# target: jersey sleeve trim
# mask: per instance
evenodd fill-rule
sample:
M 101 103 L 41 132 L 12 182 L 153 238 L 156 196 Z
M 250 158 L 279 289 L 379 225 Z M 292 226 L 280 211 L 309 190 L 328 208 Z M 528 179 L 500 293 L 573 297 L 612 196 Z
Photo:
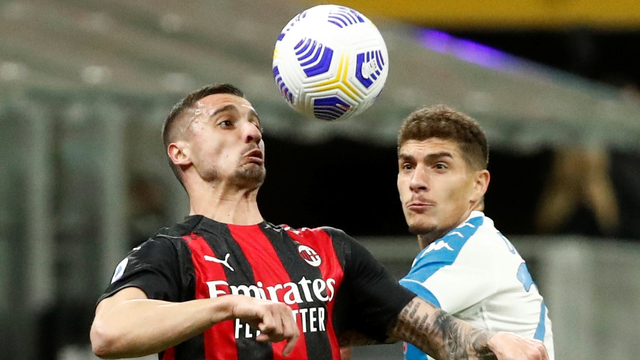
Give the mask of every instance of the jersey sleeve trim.
M 141 291 L 145 293 L 145 295 L 149 300 L 149 295 L 141 285 L 133 283 L 128 283 L 120 287 L 106 293 L 105 293 L 99 297 L 96 303 L 96 305 L 100 303 L 101 301 L 114 295 L 118 292 L 127 288 L 131 288 L 132 287 L 140 289 Z

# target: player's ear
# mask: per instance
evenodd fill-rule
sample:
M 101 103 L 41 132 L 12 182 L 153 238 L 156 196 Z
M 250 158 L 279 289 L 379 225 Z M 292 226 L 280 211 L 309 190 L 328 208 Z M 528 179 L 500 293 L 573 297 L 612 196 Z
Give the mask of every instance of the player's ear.
M 488 188 L 490 180 L 490 174 L 488 170 L 484 169 L 475 172 L 474 188 L 471 200 L 474 201 L 479 201 L 485 194 Z
M 177 166 L 187 166 L 191 164 L 190 154 L 190 150 L 187 143 L 184 141 L 175 141 L 177 142 L 170 143 L 167 148 L 167 153 L 169 157 L 173 164 Z

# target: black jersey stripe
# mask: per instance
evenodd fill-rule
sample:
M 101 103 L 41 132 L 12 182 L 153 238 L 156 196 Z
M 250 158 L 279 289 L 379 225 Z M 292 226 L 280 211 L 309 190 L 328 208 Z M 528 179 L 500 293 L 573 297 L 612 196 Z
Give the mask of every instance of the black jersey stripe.
M 287 233 L 283 228 L 267 223 L 262 223 L 260 226 L 264 234 L 268 238 L 279 257 L 292 282 L 296 283 L 300 281 L 304 278 L 312 280 L 322 278 L 321 270 L 307 264 L 298 253 L 297 244 Z M 308 332 L 301 334 L 305 339 L 307 350 L 308 360 L 323 360 L 332 359 L 332 353 L 327 331 L 319 332 Z M 308 309 L 322 307 L 328 315 L 326 304 L 315 298 L 313 302 L 306 302 L 300 305 L 300 309 Z
M 204 238 L 215 254 L 221 259 L 225 258 L 226 254 L 230 254 L 229 259 L 233 259 L 233 271 L 225 266 L 224 270 L 227 277 L 227 281 L 230 286 L 239 286 L 255 283 L 252 266 L 248 260 L 240 247 L 233 237 L 227 225 L 204 218 L 199 227 L 214 236 L 204 236 Z M 248 324 L 247 324 L 236 319 L 236 330 L 239 335 L 236 339 L 236 343 L 238 356 L 238 360 L 268 359 L 273 359 L 273 351 L 270 343 L 260 343 L 255 340 L 255 329 L 251 329 L 251 333 L 247 334 Z
M 160 354 L 160 359 L 165 360 L 205 360 L 204 334 L 202 333 L 191 338 Z M 156 236 L 164 236 L 175 239 L 176 246 L 180 248 L 185 248 L 184 253 L 192 254 L 191 250 L 188 245 L 188 236 L 192 234 L 192 230 L 198 225 L 200 219 L 194 218 L 190 218 L 183 223 L 177 224 L 163 232 L 159 232 Z M 180 292 L 180 298 L 171 301 L 187 301 L 193 299 L 195 292 L 195 271 L 192 259 L 190 258 L 179 257 L 178 260 L 180 262 L 181 272 L 188 275 L 182 279 L 184 282 Z

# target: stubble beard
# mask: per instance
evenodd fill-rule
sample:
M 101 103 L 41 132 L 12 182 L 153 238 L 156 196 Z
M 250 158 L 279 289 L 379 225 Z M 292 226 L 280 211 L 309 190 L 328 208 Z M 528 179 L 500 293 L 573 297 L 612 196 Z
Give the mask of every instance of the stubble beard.
M 426 226 L 428 225 L 414 224 L 410 224 L 409 227 L 409 232 L 416 235 L 427 235 L 436 231 L 437 229 L 436 225 L 432 225 Z
M 242 167 L 236 171 L 233 177 L 233 182 L 238 185 L 238 187 L 252 190 L 257 189 L 263 184 L 266 177 L 266 170 L 264 166 L 250 165 L 252 166 Z
M 254 190 L 260 187 L 263 183 L 266 177 L 266 170 L 264 166 L 252 165 L 244 166 L 238 169 L 234 172 L 228 182 L 240 189 L 245 189 Z M 221 181 L 221 176 L 219 171 L 215 168 L 211 168 L 206 171 L 200 173 L 201 178 L 208 183 L 215 183 Z
M 447 234 L 449 230 L 437 226 L 437 224 L 418 224 L 414 223 L 409 225 L 409 231 L 414 234 L 418 236 L 421 248 L 425 247 L 429 244 Z
M 409 232 L 418 236 L 428 238 L 440 232 L 441 229 L 438 226 L 437 222 L 431 221 L 425 221 L 426 220 L 419 215 L 412 219 L 407 217 L 407 225 L 408 223 Z

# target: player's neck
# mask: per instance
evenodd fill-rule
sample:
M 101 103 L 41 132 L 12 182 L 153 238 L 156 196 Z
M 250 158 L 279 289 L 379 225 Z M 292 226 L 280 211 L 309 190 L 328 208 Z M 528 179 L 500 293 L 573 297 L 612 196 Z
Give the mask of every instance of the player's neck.
M 257 197 L 258 189 L 242 189 L 231 186 L 226 186 L 222 184 L 211 185 L 207 186 L 201 186 L 196 189 L 192 189 L 188 190 L 190 202 L 190 215 L 202 215 L 219 222 L 223 223 L 241 225 L 251 225 L 261 223 L 263 219 L 260 213 L 257 202 Z
M 452 230 L 459 226 L 467 220 L 473 211 L 482 211 L 484 206 L 479 206 L 475 204 L 468 209 L 460 218 L 460 219 L 455 226 L 448 228 L 436 228 L 426 233 L 418 235 L 418 242 L 420 249 L 424 249 L 433 242 L 443 237 Z
M 421 234 L 417 236 L 418 240 L 419 246 L 421 250 L 427 247 L 431 243 L 445 235 L 449 230 L 437 230 L 439 231 L 434 231 L 427 234 Z

